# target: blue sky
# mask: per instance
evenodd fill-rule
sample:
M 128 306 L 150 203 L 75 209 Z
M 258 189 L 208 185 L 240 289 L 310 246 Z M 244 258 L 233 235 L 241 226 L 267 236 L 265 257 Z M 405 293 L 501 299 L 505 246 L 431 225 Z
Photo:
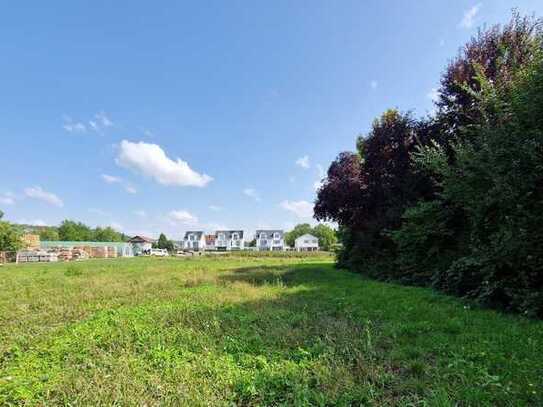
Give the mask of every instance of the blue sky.
M 0 16 L 0 136 L 1 140 L 0 207 L 11 221 L 53 225 L 68 217 L 93 225 L 113 225 L 126 233 L 156 236 L 162 231 L 176 239 L 187 229 L 243 228 L 250 232 L 259 227 L 289 228 L 310 218 L 315 186 L 328 164 L 341 151 L 353 149 L 356 135 L 367 132 L 372 119 L 391 106 L 423 115 L 432 109 L 431 95 L 447 62 L 480 26 L 507 21 L 514 6 L 524 13 L 543 15 L 543 1 L 429 1 L 378 1 L 176 2 L 96 1 L 14 2 L 4 4 Z

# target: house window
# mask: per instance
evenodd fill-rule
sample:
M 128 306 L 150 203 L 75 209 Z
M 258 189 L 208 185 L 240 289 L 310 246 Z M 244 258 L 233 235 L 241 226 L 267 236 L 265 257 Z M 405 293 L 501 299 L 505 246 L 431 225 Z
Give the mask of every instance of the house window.
M 219 233 L 218 235 L 218 239 L 221 240 L 225 240 L 225 236 L 224 233 Z
M 260 235 L 260 239 L 266 239 L 267 237 L 266 233 L 261 233 Z
M 238 233 L 233 233 L 232 238 L 234 240 L 239 240 L 239 236 Z
M 278 233 L 274 233 L 273 238 L 276 239 L 280 239 L 280 234 Z
M 195 237 L 192 233 L 190 236 L 189 234 L 189 239 L 190 241 L 194 241 L 195 239 Z
M 262 246 L 266 246 L 268 243 L 266 239 L 261 239 L 261 244 Z

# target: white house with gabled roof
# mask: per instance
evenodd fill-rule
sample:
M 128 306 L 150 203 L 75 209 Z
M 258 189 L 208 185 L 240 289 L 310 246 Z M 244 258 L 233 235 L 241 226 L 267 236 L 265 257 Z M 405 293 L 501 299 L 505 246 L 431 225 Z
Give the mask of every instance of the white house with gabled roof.
M 257 251 L 281 251 L 285 249 L 284 236 L 283 230 L 257 230 L 255 234 L 256 245 Z
M 244 250 L 244 230 L 220 230 L 215 232 L 215 240 L 214 244 L 217 251 L 229 251 Z
M 206 246 L 205 235 L 203 231 L 187 231 L 184 236 L 183 243 L 183 249 L 193 251 L 201 251 L 205 250 Z
M 295 243 L 294 247 L 296 251 L 315 251 L 319 250 L 318 238 L 310 234 L 304 234 L 295 239 Z

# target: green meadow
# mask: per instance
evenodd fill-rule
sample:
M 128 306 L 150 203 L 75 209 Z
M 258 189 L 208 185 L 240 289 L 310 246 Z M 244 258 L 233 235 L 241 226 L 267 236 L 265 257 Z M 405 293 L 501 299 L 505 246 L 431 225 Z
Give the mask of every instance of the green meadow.
M 1 266 L 0 271 L 0 405 L 79 405 L 296 406 L 343 406 L 376 405 L 424 406 L 543 405 L 543 323 L 479 308 L 426 289 L 376 282 L 333 267 L 333 259 L 325 255 L 310 256 L 268 257 L 137 258 L 66 263 Z

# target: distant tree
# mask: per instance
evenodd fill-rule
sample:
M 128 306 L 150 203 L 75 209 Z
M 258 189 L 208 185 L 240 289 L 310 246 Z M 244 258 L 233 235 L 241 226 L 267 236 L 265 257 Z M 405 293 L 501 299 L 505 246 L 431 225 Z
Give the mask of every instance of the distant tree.
M 58 229 L 59 239 L 63 241 L 89 241 L 93 239 L 93 233 L 92 229 L 88 226 L 80 222 L 76 222 L 71 220 L 64 220 L 61 224 Z
M 59 239 L 59 234 L 57 228 L 53 227 L 44 227 L 39 230 L 39 232 L 40 240 L 47 241 L 58 241 Z
M 93 239 L 91 239 L 95 241 L 106 242 L 118 242 L 123 241 L 123 235 L 112 228 L 108 226 L 104 228 L 98 227 L 93 231 Z
M 256 239 L 252 239 L 251 241 L 247 242 L 248 243 L 244 246 L 249 247 L 256 247 Z
M 332 228 L 328 226 L 323 224 L 319 224 L 313 228 L 312 234 L 319 239 L 319 246 L 321 250 L 327 251 L 331 250 L 332 246 L 336 244 L 338 240 L 336 231 Z
M 15 226 L 8 222 L 0 220 L 0 251 L 15 251 L 19 250 L 22 246 L 21 236 L 21 232 Z M 1 219 L 3 215 L 2 211 L 0 218 Z
M 155 247 L 161 249 L 165 249 L 169 251 L 173 251 L 174 249 L 174 243 L 170 240 L 168 240 L 165 234 L 161 233 L 158 240 L 155 245 Z
M 299 224 L 295 226 L 292 230 L 286 233 L 284 239 L 286 244 L 289 246 L 293 247 L 295 242 L 295 239 L 305 234 L 310 234 L 313 230 L 310 224 L 306 223 L 302 223 L 304 224 Z

